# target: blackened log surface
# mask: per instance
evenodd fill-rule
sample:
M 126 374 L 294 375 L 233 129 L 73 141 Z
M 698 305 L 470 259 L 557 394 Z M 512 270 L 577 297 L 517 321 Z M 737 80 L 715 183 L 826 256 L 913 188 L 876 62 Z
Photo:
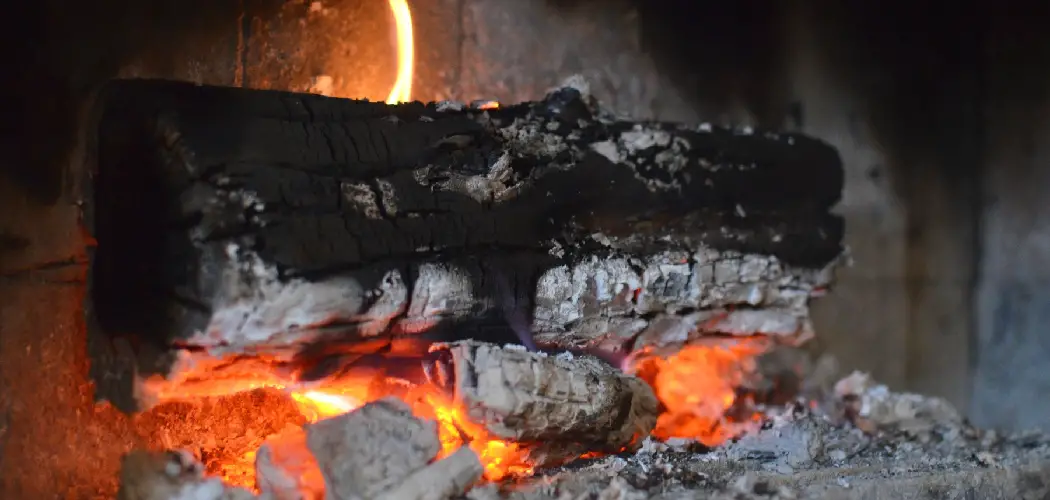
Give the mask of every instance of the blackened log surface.
M 527 308 L 552 270 L 573 272 L 622 261 L 645 281 L 644 270 L 672 263 L 692 266 L 683 276 L 702 281 L 718 261 L 760 260 L 773 281 L 763 284 L 806 293 L 824 282 L 816 275 L 841 255 L 842 223 L 827 211 L 839 200 L 844 175 L 838 153 L 825 143 L 799 135 L 619 120 L 600 110 L 582 85 L 555 90 L 542 101 L 480 111 L 453 103 L 389 105 L 300 94 L 142 80 L 113 82 L 101 98 L 93 204 L 85 208 L 100 246 L 94 258 L 91 295 L 101 328 L 109 333 L 133 333 L 148 344 L 243 348 L 254 345 L 293 345 L 312 339 L 355 338 L 426 331 L 440 322 L 475 329 L 492 321 L 492 272 L 505 275 Z M 682 307 L 731 306 L 739 300 L 706 297 L 687 284 Z M 536 312 L 556 330 L 569 330 L 583 318 L 617 314 L 603 309 L 582 311 L 582 318 L 560 318 Z M 712 283 L 750 283 L 749 271 L 738 266 L 708 280 Z M 753 296 L 742 303 L 765 304 Z M 661 302 L 647 310 L 667 310 Z

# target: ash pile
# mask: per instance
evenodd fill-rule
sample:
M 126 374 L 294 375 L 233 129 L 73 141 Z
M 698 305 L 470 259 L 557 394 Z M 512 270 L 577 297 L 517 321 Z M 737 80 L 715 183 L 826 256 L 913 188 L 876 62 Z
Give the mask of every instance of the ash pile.
M 1050 490 L 1050 436 L 1037 431 L 1008 435 L 972 427 L 953 406 L 941 399 L 917 394 L 893 392 L 864 373 L 855 372 L 839 380 L 817 399 L 802 398 L 780 406 L 764 408 L 761 429 L 745 434 L 713 450 L 688 440 L 647 440 L 637 453 L 603 458 L 543 476 L 509 494 L 497 495 L 491 485 L 485 495 L 473 494 L 472 498 L 555 499 L 567 498 L 668 499 L 686 498 L 727 500 L 762 499 L 904 499 L 1043 498 Z

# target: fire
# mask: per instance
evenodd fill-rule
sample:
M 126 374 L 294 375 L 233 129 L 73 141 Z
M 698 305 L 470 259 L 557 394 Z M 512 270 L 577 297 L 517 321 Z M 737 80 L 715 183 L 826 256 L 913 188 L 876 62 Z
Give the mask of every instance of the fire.
M 360 407 L 362 403 L 352 396 L 331 394 L 315 390 L 309 390 L 300 392 L 293 392 L 291 396 L 305 417 L 312 422 L 322 419 L 347 413 Z
M 210 472 L 220 476 L 228 483 L 249 488 L 255 487 L 255 461 L 258 448 L 275 437 L 287 444 L 289 429 L 350 412 L 371 401 L 390 396 L 398 397 L 410 404 L 418 417 L 437 421 L 442 450 L 437 458 L 444 458 L 465 445 L 477 453 L 485 469 L 484 479 L 497 481 L 507 477 L 532 474 L 526 451 L 521 446 L 489 436 L 485 429 L 467 418 L 465 410 L 438 388 L 427 383 L 415 384 L 399 379 L 385 377 L 381 372 L 369 372 L 327 381 L 320 385 L 302 388 L 278 374 L 268 360 L 254 360 L 249 363 L 241 360 L 241 369 L 235 371 L 220 362 L 199 363 L 189 372 L 174 380 L 151 378 L 145 382 L 146 391 L 161 403 L 152 410 L 138 417 L 140 426 L 155 444 L 164 448 L 195 448 Z M 315 483 L 320 477 L 319 469 L 307 475 Z M 315 488 L 323 488 L 323 484 L 310 484 Z
M 371 401 L 392 396 L 405 400 L 419 417 L 437 421 L 442 450 L 437 458 L 444 458 L 466 445 L 476 452 L 485 469 L 484 478 L 491 481 L 532 475 L 528 445 L 502 440 L 488 434 L 484 427 L 468 418 L 465 409 L 441 389 L 419 379 L 416 383 L 389 377 L 379 370 L 362 370 L 305 386 L 297 384 L 290 373 L 280 372 L 272 359 L 260 357 L 205 361 L 200 360 L 184 365 L 188 371 L 172 380 L 153 378 L 145 382 L 146 392 L 158 398 L 161 405 L 139 417 L 140 429 L 155 447 L 195 449 L 210 473 L 220 475 L 229 483 L 251 488 L 255 486 L 255 460 L 259 447 L 269 442 L 283 443 L 285 454 L 310 457 L 304 443 L 289 445 L 288 435 L 302 435 L 302 425 L 348 413 Z M 714 447 L 757 426 L 762 415 L 746 405 L 748 401 L 737 393 L 754 370 L 756 357 L 769 349 L 769 342 L 753 339 L 729 339 L 692 343 L 665 357 L 648 351 L 638 354 L 630 369 L 652 386 L 663 407 L 653 434 L 657 439 L 686 438 Z M 324 489 L 320 474 L 315 465 L 305 466 L 301 479 L 315 489 Z
M 402 398 L 411 404 L 417 416 L 434 420 L 438 423 L 439 437 L 442 444 L 442 450 L 438 458 L 444 458 L 466 445 L 476 452 L 485 468 L 485 478 L 492 481 L 498 481 L 510 475 L 530 475 L 533 469 L 527 465 L 525 451 L 516 444 L 489 437 L 482 427 L 466 418 L 464 410 L 429 384 L 412 387 Z M 362 406 L 364 402 L 344 392 L 338 393 L 316 390 L 292 392 L 292 398 L 309 421 L 314 422 L 320 419 L 341 415 Z M 386 394 L 373 392 L 367 400 L 377 400 Z
M 411 12 L 406 0 L 389 0 L 389 4 L 395 19 L 397 38 L 397 52 L 398 68 L 396 80 L 386 101 L 389 104 L 396 104 L 400 102 L 407 102 L 411 100 L 414 58 L 414 48 L 413 29 Z
M 754 372 L 756 357 L 770 348 L 767 341 L 752 339 L 734 339 L 729 342 L 694 343 L 686 346 L 676 353 L 666 357 L 644 356 L 635 364 L 635 372 L 652 386 L 664 409 L 658 420 L 653 435 L 659 439 L 682 438 L 693 439 L 707 446 L 716 446 L 756 426 L 762 417 L 758 412 L 744 409 L 744 415 L 732 415 L 732 410 L 741 404 L 736 390 L 743 385 L 748 374 Z
M 424 388 L 416 402 L 416 412 L 421 416 L 435 419 L 439 424 L 439 435 L 443 448 L 440 458 L 445 457 L 465 445 L 469 446 L 478 456 L 485 469 L 484 479 L 496 482 L 509 476 L 521 476 L 531 474 L 534 470 L 527 464 L 526 451 L 517 444 L 493 438 L 479 425 L 468 419 L 463 408 L 438 392 L 429 388 Z
M 219 474 L 230 484 L 254 488 L 256 453 L 264 443 L 281 444 L 283 452 L 305 454 L 309 459 L 300 462 L 301 481 L 323 489 L 323 477 L 306 448 L 302 425 L 345 414 L 371 401 L 390 396 L 403 398 L 419 417 L 437 421 L 442 450 L 437 458 L 444 458 L 466 445 L 476 452 L 485 469 L 484 478 L 493 481 L 533 474 L 526 445 L 493 438 L 483 426 L 468 419 L 466 410 L 437 387 L 388 378 L 379 372 L 331 380 L 307 388 L 294 383 L 295 375 L 277 371 L 278 362 L 261 355 L 252 358 L 196 360 L 174 380 L 146 380 L 146 391 L 161 404 L 136 418 L 144 438 L 157 447 L 194 449 L 212 474 Z M 653 435 L 658 438 L 689 438 L 713 447 L 754 426 L 760 414 L 730 415 L 741 403 L 737 390 L 753 367 L 755 357 L 769 348 L 764 342 L 735 339 L 728 343 L 692 344 L 667 357 L 646 353 L 636 357 L 631 369 L 652 386 L 664 409 Z M 414 58 L 412 15 L 407 0 L 388 0 L 397 27 L 397 77 L 385 102 L 392 104 L 411 100 Z M 473 103 L 480 110 L 499 109 L 499 101 L 489 100 Z

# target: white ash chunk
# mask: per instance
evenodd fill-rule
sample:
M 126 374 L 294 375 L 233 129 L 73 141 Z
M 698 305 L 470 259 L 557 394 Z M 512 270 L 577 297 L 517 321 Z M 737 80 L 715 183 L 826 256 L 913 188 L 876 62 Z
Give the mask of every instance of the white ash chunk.
M 730 460 L 738 461 L 758 458 L 762 462 L 764 468 L 777 471 L 807 467 L 824 458 L 825 448 L 822 428 L 811 420 L 805 419 L 773 420 L 773 425 L 757 432 L 747 433 L 737 441 L 726 446 L 724 451 Z
M 306 434 L 303 428 L 290 425 L 279 433 L 267 439 L 257 452 L 255 462 L 256 484 L 261 494 L 272 500 L 311 500 L 323 498 L 325 489 L 324 479 L 317 462 L 307 446 Z
M 465 314 L 476 301 L 470 275 L 463 269 L 451 264 L 441 263 L 426 263 L 419 266 L 417 276 L 412 289 L 404 316 L 397 321 L 401 331 L 426 331 L 443 317 Z
M 328 498 L 344 500 L 378 498 L 380 494 L 397 486 L 436 457 L 441 448 L 436 423 L 415 417 L 407 404 L 395 398 L 385 398 L 343 415 L 323 420 L 307 426 L 307 444 L 316 459 L 324 477 Z
M 395 398 L 387 398 L 366 405 L 353 412 L 308 426 L 306 441 L 310 451 L 314 453 L 324 478 L 326 498 L 337 500 L 375 499 L 380 500 L 442 500 L 460 495 L 483 476 L 484 469 L 476 453 L 465 447 L 438 461 L 431 463 L 441 449 L 435 422 L 416 418 L 405 403 Z
M 935 427 L 958 428 L 964 427 L 964 419 L 957 409 L 945 400 L 941 398 L 909 393 L 898 393 L 890 391 L 887 386 L 875 382 L 869 374 L 856 371 L 836 383 L 834 390 L 837 397 L 856 412 L 856 416 L 863 420 L 858 426 L 863 428 L 865 423 L 881 430 L 898 430 L 915 437 L 926 437 Z
M 346 321 L 391 318 L 400 304 L 404 303 L 407 291 L 399 276 L 391 276 L 384 283 L 383 295 L 370 309 L 365 300 L 366 291 L 355 279 L 336 277 L 314 283 L 298 279 L 281 281 L 276 268 L 266 264 L 253 251 L 231 244 L 226 250 L 226 255 L 213 259 L 220 267 L 223 286 L 216 301 L 220 306 L 213 313 L 210 323 L 203 331 L 188 339 L 188 343 L 200 346 L 228 345 L 231 350 L 244 351 L 243 347 L 262 344 L 275 345 L 301 341 L 300 330 L 337 319 Z
M 246 489 L 225 485 L 220 478 L 203 476 L 203 465 L 194 458 L 192 454 L 183 450 L 155 451 L 133 450 L 121 459 L 120 485 L 117 495 L 117 500 L 248 500 L 258 498 Z
M 576 457 L 572 454 L 594 451 L 618 452 L 625 448 L 635 449 L 655 426 L 659 403 L 648 384 L 590 356 L 552 356 L 473 341 L 434 345 L 431 350 L 432 362 L 426 366 L 429 380 L 451 391 L 454 399 L 464 407 L 469 418 L 500 438 L 530 443 L 530 457 L 538 463 L 549 464 Z
M 376 500 L 443 500 L 460 496 L 482 477 L 484 468 L 475 452 L 467 447 L 462 447 L 451 455 L 417 471 L 393 488 L 378 496 Z
M 186 340 L 188 344 L 212 348 L 215 354 L 226 352 L 242 353 L 253 346 L 281 347 L 297 345 L 315 340 L 326 333 L 317 326 L 338 322 L 354 325 L 358 335 L 365 338 L 379 335 L 389 330 L 395 318 L 400 316 L 397 324 L 403 331 L 422 331 L 431 327 L 441 316 L 467 313 L 475 302 L 470 277 L 467 272 L 453 265 L 427 263 L 419 266 L 417 277 L 410 290 L 399 270 L 390 270 L 374 288 L 366 289 L 355 279 L 345 276 L 334 276 L 324 280 L 310 282 L 300 279 L 280 280 L 276 269 L 263 263 L 254 252 L 231 245 L 224 260 L 222 299 L 215 301 L 223 306 L 215 310 L 206 329 Z
M 787 266 L 774 257 L 733 252 L 720 252 L 705 248 L 694 252 L 678 251 L 661 252 L 639 259 L 594 257 L 548 270 L 538 279 L 534 317 L 537 340 L 567 345 L 566 336 L 584 343 L 599 341 L 613 332 L 594 322 L 594 318 L 604 318 L 612 324 L 617 317 L 625 320 L 654 315 L 673 315 L 684 310 L 703 311 L 702 317 L 688 318 L 697 321 L 689 327 L 699 333 L 707 332 L 772 335 L 787 339 L 806 339 L 812 335 L 808 299 L 832 281 L 833 275 L 828 269 L 806 269 Z M 627 328 L 634 334 L 646 328 L 644 324 Z M 748 306 L 744 309 L 730 310 L 730 306 Z M 616 324 L 621 329 L 628 325 Z

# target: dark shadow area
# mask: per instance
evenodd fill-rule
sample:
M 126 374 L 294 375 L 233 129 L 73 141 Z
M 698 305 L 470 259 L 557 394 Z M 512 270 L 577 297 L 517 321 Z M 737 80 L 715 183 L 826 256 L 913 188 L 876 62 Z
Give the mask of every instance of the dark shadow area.
M 53 203 L 62 192 L 64 174 L 61 166 L 72 144 L 76 121 L 69 118 L 78 114 L 84 98 L 131 60 L 149 53 L 149 64 L 159 71 L 176 64 L 184 48 L 191 44 L 208 44 L 210 36 L 217 36 L 236 27 L 243 8 L 261 18 L 275 13 L 283 3 L 275 0 L 157 0 L 153 1 L 105 0 L 94 2 L 66 2 L 43 0 L 39 2 L 15 2 L 5 7 L 0 38 L 5 71 L 0 88 L 0 108 L 7 110 L 8 116 L 0 127 L 0 154 L 6 159 L 1 174 L 24 186 L 26 194 L 42 203 Z

